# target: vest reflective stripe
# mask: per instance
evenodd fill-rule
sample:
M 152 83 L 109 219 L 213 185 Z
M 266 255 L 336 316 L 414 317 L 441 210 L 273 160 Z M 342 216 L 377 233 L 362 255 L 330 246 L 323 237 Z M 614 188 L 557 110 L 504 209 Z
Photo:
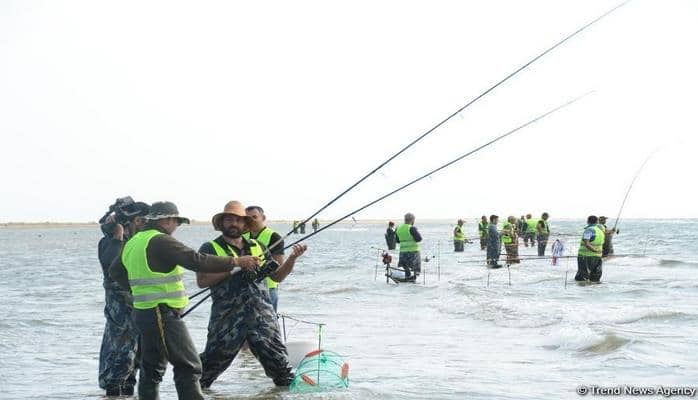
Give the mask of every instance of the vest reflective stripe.
M 602 255 L 603 244 L 605 239 L 605 232 L 596 225 L 590 225 L 585 228 L 585 230 L 591 228 L 595 231 L 595 236 L 594 240 L 590 242 L 591 246 L 599 251 L 592 251 L 587 248 L 584 244 L 584 240 L 583 235 L 580 242 L 580 246 L 578 252 L 578 256 L 589 257 L 601 257 Z
M 454 230 L 454 241 L 465 241 L 465 235 L 463 231 L 462 226 L 459 226 L 457 225 Z
M 232 246 L 228 245 L 227 246 L 229 253 L 216 241 L 210 241 L 215 251 L 217 256 L 228 256 L 239 257 L 238 253 Z M 265 257 L 261 247 L 255 239 L 247 239 L 251 244 L 250 249 L 251 255 L 258 257 L 262 260 L 262 263 L 264 263 Z
M 403 224 L 398 227 L 396 233 L 400 243 L 399 253 L 410 252 L 416 252 L 420 251 L 420 243 L 416 242 L 413 236 L 411 235 L 410 230 L 413 226 L 409 224 Z
M 122 262 L 126 268 L 134 300 L 134 309 L 150 309 L 156 307 L 160 304 L 165 304 L 173 308 L 183 308 L 187 305 L 189 300 L 186 294 L 183 281 L 184 268 L 177 266 L 167 273 L 155 272 L 149 266 L 147 258 L 147 249 L 151 239 L 164 233 L 152 229 L 138 233 L 127 242 L 121 256 Z
M 526 221 L 527 227 L 526 232 L 531 233 L 536 233 L 537 231 L 537 225 L 539 220 L 537 219 L 531 218 Z
M 509 244 L 513 243 L 513 229 L 514 229 L 512 224 L 508 222 L 507 222 L 503 224 L 502 230 L 502 234 L 501 236 L 503 244 Z M 510 234 L 506 234 L 505 231 L 509 230 Z
M 175 299 L 186 296 L 186 291 L 179 291 L 177 292 L 172 292 L 158 293 L 138 295 L 133 295 L 134 302 L 138 301 L 139 302 L 148 302 L 156 300 L 171 299 Z

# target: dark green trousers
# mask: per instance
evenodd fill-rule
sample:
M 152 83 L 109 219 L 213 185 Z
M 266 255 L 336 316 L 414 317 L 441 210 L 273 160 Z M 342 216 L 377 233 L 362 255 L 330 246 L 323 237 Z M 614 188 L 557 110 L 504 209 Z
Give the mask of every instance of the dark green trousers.
M 177 310 L 173 309 L 161 304 L 156 308 L 145 310 L 135 310 L 135 323 L 141 334 L 141 363 L 138 384 L 138 400 L 159 400 L 159 385 L 166 370 L 168 361 L 173 365 L 174 379 L 179 399 L 196 400 L 204 400 L 199 383 L 202 369 L 199 357 L 186 327 Z

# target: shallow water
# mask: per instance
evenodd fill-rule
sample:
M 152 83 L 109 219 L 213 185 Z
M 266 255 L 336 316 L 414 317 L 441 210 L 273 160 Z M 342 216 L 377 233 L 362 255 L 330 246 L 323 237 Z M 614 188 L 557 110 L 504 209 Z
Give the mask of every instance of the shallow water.
M 384 224 L 361 223 L 331 228 L 309 240 L 310 250 L 298 263 L 293 274 L 281 285 L 280 312 L 299 318 L 326 324 L 322 346 L 346 356 L 351 366 L 349 390 L 303 396 L 274 388 L 252 355 L 242 354 L 206 395 L 212 399 L 244 398 L 393 399 L 543 399 L 574 398 L 577 385 L 698 385 L 698 275 L 698 220 L 623 220 L 620 234 L 614 241 L 616 254 L 628 255 L 604 262 L 603 284 L 581 287 L 573 283 L 577 260 L 564 258 L 557 267 L 548 260 L 531 260 L 509 269 L 489 270 L 483 267 L 484 255 L 476 244 L 466 245 L 466 253 L 452 253 L 450 222 L 424 223 L 416 222 L 425 239 L 422 252 L 432 260 L 423 264 L 426 278 L 417 284 L 386 284 L 375 247 L 383 247 Z M 101 271 L 96 255 L 98 228 L 0 229 L 0 313 L 0 399 L 48 398 L 57 399 L 100 398 L 104 392 L 97 387 L 98 355 L 104 322 Z M 210 303 L 206 303 L 185 319 L 198 349 L 204 347 Z M 184 226 L 174 234 L 177 238 L 195 248 L 216 234 L 206 226 Z M 568 250 L 575 252 L 582 221 L 551 221 L 553 233 L 564 233 Z M 317 340 L 316 328 L 286 320 L 288 340 Z M 161 386 L 162 398 L 176 398 L 170 369 Z M 194 274 L 187 272 L 187 291 L 195 294 Z M 521 246 L 521 255 L 533 255 L 535 250 Z M 284 234 L 288 226 L 271 226 Z M 475 223 L 465 225 L 475 236 Z

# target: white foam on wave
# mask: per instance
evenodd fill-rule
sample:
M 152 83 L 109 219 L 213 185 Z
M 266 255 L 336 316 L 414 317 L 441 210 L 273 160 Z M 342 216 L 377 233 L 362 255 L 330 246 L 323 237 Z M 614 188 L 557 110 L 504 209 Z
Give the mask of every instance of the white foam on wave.
M 550 349 L 556 349 L 580 351 L 596 353 L 608 353 L 614 351 L 629 342 L 630 340 L 616 335 L 612 332 L 608 332 L 601 334 L 594 331 L 587 326 L 567 326 L 551 332 L 544 340 L 543 347 Z
M 598 344 L 604 340 L 604 336 L 597 333 L 585 326 L 566 326 L 550 332 L 544 340 L 543 347 L 554 349 L 577 350 L 582 350 Z

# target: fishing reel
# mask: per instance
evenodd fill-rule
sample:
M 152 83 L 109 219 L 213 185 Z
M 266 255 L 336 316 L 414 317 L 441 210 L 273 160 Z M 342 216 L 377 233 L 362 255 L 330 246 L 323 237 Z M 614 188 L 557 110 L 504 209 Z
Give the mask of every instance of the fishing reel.
M 388 252 L 384 252 L 382 255 L 382 261 L 384 265 L 390 265 L 392 261 L 392 257 Z
M 251 283 L 260 283 L 266 278 L 270 276 L 279 266 L 278 262 L 270 258 L 260 267 L 258 267 L 253 270 L 247 270 L 243 271 L 243 277 L 246 282 Z

